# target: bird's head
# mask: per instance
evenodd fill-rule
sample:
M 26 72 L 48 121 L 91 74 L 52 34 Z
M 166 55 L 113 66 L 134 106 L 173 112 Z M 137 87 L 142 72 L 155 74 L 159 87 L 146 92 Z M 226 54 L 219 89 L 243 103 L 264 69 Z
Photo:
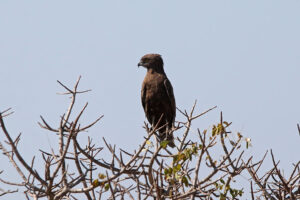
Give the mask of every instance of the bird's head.
M 163 61 L 161 55 L 157 54 L 147 54 L 143 56 L 138 64 L 138 68 L 140 66 L 142 66 L 148 69 L 148 70 L 151 69 L 158 72 L 163 72 Z

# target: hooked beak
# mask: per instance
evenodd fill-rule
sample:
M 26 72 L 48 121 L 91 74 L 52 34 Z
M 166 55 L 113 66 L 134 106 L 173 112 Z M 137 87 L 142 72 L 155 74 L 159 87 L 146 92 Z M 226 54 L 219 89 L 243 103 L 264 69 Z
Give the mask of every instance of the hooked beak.
M 139 62 L 137 66 L 139 66 L 137 67 L 143 66 L 144 63 L 143 62 Z

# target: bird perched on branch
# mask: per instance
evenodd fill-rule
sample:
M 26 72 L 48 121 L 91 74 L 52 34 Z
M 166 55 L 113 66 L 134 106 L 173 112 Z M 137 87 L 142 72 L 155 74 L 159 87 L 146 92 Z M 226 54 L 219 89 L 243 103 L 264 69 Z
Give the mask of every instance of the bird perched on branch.
M 159 134 L 159 141 L 167 140 L 170 147 L 175 147 L 173 135 L 172 131 L 171 131 L 174 124 L 176 113 L 176 106 L 173 88 L 164 71 L 163 65 L 163 61 L 161 55 L 157 54 L 147 54 L 143 56 L 137 66 L 142 66 L 147 69 L 147 73 L 142 84 L 141 97 L 143 107 L 147 118 L 150 124 L 154 127 L 161 128 L 158 130 Z

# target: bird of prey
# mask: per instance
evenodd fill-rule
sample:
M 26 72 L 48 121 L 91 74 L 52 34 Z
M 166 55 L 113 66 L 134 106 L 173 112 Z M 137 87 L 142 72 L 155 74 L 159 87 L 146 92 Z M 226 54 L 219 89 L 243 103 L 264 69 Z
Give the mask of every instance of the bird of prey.
M 144 109 L 147 118 L 150 124 L 154 127 L 162 128 L 158 130 L 159 134 L 159 140 L 161 141 L 165 140 L 168 141 L 168 145 L 173 148 L 175 147 L 173 135 L 171 130 L 174 124 L 176 113 L 176 106 L 173 88 L 164 71 L 163 65 L 163 61 L 161 55 L 157 54 L 147 54 L 143 56 L 137 66 L 142 66 L 146 68 L 147 72 L 142 85 L 141 95 L 142 105 Z

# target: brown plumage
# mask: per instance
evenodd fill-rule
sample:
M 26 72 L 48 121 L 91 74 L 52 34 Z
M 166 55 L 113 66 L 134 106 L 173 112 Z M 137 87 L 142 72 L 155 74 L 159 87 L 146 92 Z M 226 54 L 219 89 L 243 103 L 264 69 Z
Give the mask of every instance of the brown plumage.
M 176 108 L 175 99 L 172 86 L 166 75 L 164 71 L 163 64 L 163 60 L 159 54 L 147 54 L 143 56 L 137 66 L 142 66 L 147 69 L 147 73 L 145 77 L 142 85 L 141 96 L 142 104 L 147 118 L 149 122 L 153 127 L 155 126 L 160 127 L 165 126 L 159 130 L 159 141 L 165 140 L 169 141 L 168 145 L 171 147 L 175 147 L 174 140 L 171 130 L 173 126 L 175 120 L 176 112 Z M 162 119 L 159 121 L 160 117 Z

